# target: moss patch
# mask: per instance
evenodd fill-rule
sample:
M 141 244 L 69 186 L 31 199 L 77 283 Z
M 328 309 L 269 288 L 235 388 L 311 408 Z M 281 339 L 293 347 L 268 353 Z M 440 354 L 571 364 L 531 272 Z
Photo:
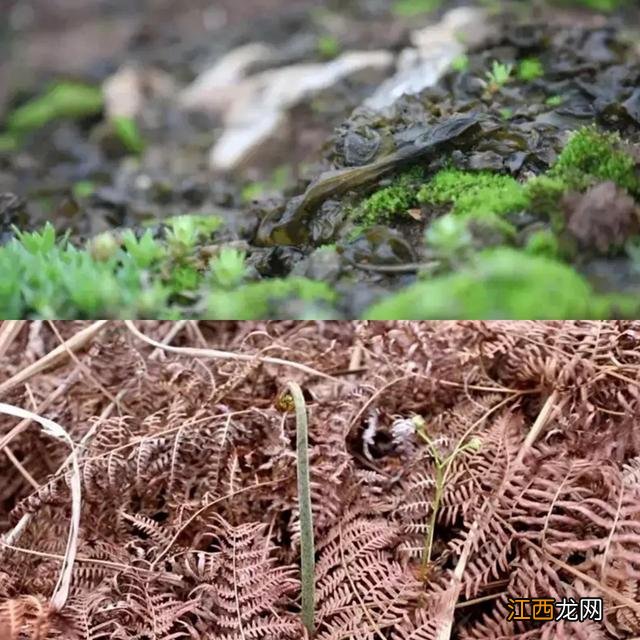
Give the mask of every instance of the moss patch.
M 637 174 L 635 161 L 631 156 L 620 149 L 621 140 L 617 134 L 599 132 L 593 127 L 586 127 L 573 134 L 552 168 L 548 173 L 549 177 L 562 180 L 568 188 L 582 191 L 600 181 L 613 181 L 619 186 L 635 194 L 640 193 L 640 179 Z
M 527 58 L 520 61 L 518 64 L 517 74 L 519 79 L 525 82 L 531 82 L 544 76 L 544 68 L 540 60 L 536 58 Z
M 311 317 L 318 317 L 315 308 L 317 304 L 333 305 L 336 301 L 336 294 L 326 283 L 318 282 L 302 278 L 293 277 L 285 279 L 276 279 L 250 283 L 230 292 L 215 291 L 209 295 L 207 306 L 207 318 L 218 320 L 253 320 L 271 317 L 282 317 L 281 305 L 287 302 L 297 301 L 303 303 L 303 307 L 309 309 Z
M 570 267 L 544 257 L 535 257 L 511 249 L 501 248 L 480 253 L 471 265 L 460 272 L 419 283 L 372 307 L 366 314 L 367 319 L 382 320 L 399 318 L 419 319 L 558 319 L 602 317 L 610 312 L 609 302 L 594 295 L 588 283 Z
M 453 169 L 448 169 L 438 173 L 426 184 L 420 189 L 417 198 L 420 203 L 435 205 L 453 204 L 452 213 L 462 217 L 481 217 L 485 215 L 502 215 L 527 206 L 528 201 L 521 184 L 509 176 L 487 172 L 466 172 Z
M 358 222 L 367 227 L 391 221 L 395 218 L 406 215 L 409 209 L 417 205 L 416 197 L 419 186 L 424 179 L 424 173 L 421 168 L 417 167 L 397 177 L 390 186 L 380 189 L 362 202 L 355 212 L 355 217 Z

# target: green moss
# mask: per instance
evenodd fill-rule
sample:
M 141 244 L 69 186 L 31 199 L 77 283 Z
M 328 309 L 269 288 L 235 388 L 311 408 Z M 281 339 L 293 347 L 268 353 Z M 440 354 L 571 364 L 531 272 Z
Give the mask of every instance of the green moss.
M 512 224 L 505 218 L 505 214 L 519 211 L 527 207 L 529 203 L 522 186 L 514 179 L 508 176 L 487 172 L 466 172 L 454 169 L 445 169 L 437 174 L 419 190 L 417 201 L 423 204 L 439 206 L 451 205 L 450 213 L 435 220 L 427 229 L 426 238 L 428 246 L 436 251 L 440 256 L 449 258 L 472 245 L 474 236 L 490 244 L 508 242 L 515 237 L 516 231 Z
M 467 71 L 469 67 L 470 62 L 469 57 L 465 54 L 461 54 L 454 59 L 452 63 L 451 67 L 454 71 L 461 72 Z
M 278 306 L 295 299 L 311 305 L 319 303 L 333 304 L 336 300 L 336 295 L 327 284 L 302 278 L 289 278 L 287 279 L 274 279 L 245 285 L 231 292 L 212 292 L 208 298 L 207 311 L 207 318 L 219 320 L 251 320 L 282 316 Z
M 599 317 L 607 312 L 606 305 L 596 298 L 587 282 L 570 267 L 544 257 L 534 257 L 506 247 L 479 253 L 469 267 L 454 274 L 419 283 L 372 307 L 366 314 L 367 319 L 375 320 L 398 319 L 561 319 Z
M 524 192 L 530 204 L 530 209 L 535 213 L 542 216 L 552 222 L 555 230 L 560 231 L 564 226 L 564 218 L 561 205 L 563 195 L 568 191 L 569 186 L 563 179 L 551 177 L 547 175 L 541 175 L 527 181 L 524 186 Z
M 517 73 L 519 79 L 525 82 L 530 82 L 535 80 L 544 76 L 544 68 L 540 60 L 536 58 L 527 58 L 519 61 Z
M 485 215 L 501 215 L 521 209 L 528 205 L 528 200 L 521 184 L 509 176 L 487 172 L 466 172 L 453 169 L 447 169 L 438 173 L 426 184 L 420 189 L 417 198 L 420 203 L 435 205 L 452 205 L 452 213 L 462 217 L 481 217 Z
M 68 82 L 62 82 L 52 86 L 46 93 L 28 102 L 17 109 L 10 115 L 7 122 L 9 132 L 22 133 L 40 128 L 51 121 L 64 118 L 75 119 L 99 115 L 102 111 L 104 101 L 102 92 L 100 88 L 80 83 Z
M 632 193 L 640 193 L 640 179 L 637 174 L 635 160 L 628 154 L 619 149 L 620 137 L 616 134 L 599 132 L 593 127 L 586 127 L 574 133 L 558 158 L 548 175 L 553 178 L 561 179 L 572 189 L 583 190 L 595 183 L 601 181 L 612 181 Z
M 614 11 L 630 4 L 630 0 L 551 0 L 555 4 L 565 6 L 582 6 L 595 11 L 599 11 L 607 13 Z
M 558 258 L 560 255 L 560 246 L 557 236 L 550 230 L 541 230 L 531 234 L 527 240 L 525 248 L 525 252 L 530 255 L 537 256 L 542 256 L 550 258 Z
M 340 41 L 335 37 L 331 35 L 323 35 L 318 38 L 317 43 L 317 49 L 320 56 L 326 60 L 331 60 L 335 58 L 339 55 L 341 47 Z
M 443 0 L 395 0 L 392 9 L 393 13 L 397 16 L 405 18 L 409 18 L 433 12 L 440 8 Z
M 399 216 L 405 215 L 407 211 L 416 205 L 416 195 L 418 187 L 424 176 L 423 170 L 419 166 L 397 177 L 390 186 L 381 189 L 366 199 L 356 208 L 355 215 L 356 220 L 366 227 L 390 221 Z
M 545 102 L 546 105 L 554 107 L 558 107 L 564 103 L 564 99 L 562 96 L 558 95 L 553 95 L 555 96 L 550 96 Z

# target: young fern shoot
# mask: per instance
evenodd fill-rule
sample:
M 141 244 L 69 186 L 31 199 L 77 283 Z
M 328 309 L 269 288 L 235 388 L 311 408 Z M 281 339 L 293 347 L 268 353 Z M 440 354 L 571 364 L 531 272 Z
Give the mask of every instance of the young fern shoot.
M 301 535 L 300 549 L 301 547 L 302 620 L 311 638 L 314 633 L 315 601 L 315 553 L 311 499 L 308 445 L 308 424 L 305 400 L 301 388 L 297 383 L 289 382 L 288 389 L 294 401 L 296 420 L 297 456 L 297 477 Z
M 427 533 L 423 552 L 421 572 L 422 578 L 426 579 L 431 563 L 435 529 L 439 511 L 449 475 L 453 462 L 461 455 L 467 452 L 477 452 L 480 447 L 480 442 L 478 438 L 472 438 L 466 443 L 460 442 L 449 455 L 445 456 L 438 448 L 437 443 L 426 433 L 424 420 L 420 417 L 415 417 L 414 422 L 417 428 L 417 432 L 427 445 L 434 461 L 435 473 L 435 493 L 432 501 Z

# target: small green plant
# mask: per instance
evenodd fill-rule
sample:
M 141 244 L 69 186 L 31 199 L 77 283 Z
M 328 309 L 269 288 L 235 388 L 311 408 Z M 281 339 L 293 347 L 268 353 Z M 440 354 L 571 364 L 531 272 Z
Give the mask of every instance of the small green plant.
M 540 60 L 536 58 L 527 58 L 519 61 L 517 73 L 519 79 L 525 82 L 530 82 L 538 79 L 544 76 L 544 68 Z
M 169 247 L 172 249 L 176 256 L 186 255 L 193 250 L 199 240 L 205 240 L 221 227 L 222 221 L 217 216 L 195 215 L 181 215 L 166 220 L 167 229 L 166 236 Z
M 9 132 L 22 133 L 38 129 L 51 121 L 64 118 L 75 119 L 99 115 L 103 109 L 104 101 L 101 89 L 93 86 L 80 83 L 62 82 L 53 85 L 41 96 L 33 99 L 20 107 L 10 114 L 7 122 Z
M 74 183 L 72 190 L 74 197 L 78 199 L 82 199 L 90 197 L 95 191 L 96 187 L 95 183 L 89 180 L 82 180 Z
M 465 54 L 461 54 L 454 59 L 451 66 L 452 69 L 457 72 L 463 72 L 468 70 L 470 65 L 469 57 Z
M 492 69 L 486 73 L 488 84 L 488 90 L 492 93 L 496 93 L 510 81 L 514 66 L 511 64 L 505 64 L 495 60 L 492 65 Z
M 318 38 L 317 45 L 318 52 L 321 57 L 326 60 L 331 60 L 335 58 L 339 55 L 341 47 L 340 42 L 337 38 L 331 35 L 323 35 Z
M 177 255 L 183 255 L 191 251 L 195 246 L 200 234 L 197 224 L 193 216 L 187 215 L 177 216 L 167 221 L 168 227 L 166 237 L 169 245 Z
M 557 107 L 563 104 L 564 103 L 564 99 L 562 96 L 558 95 L 553 95 L 555 96 L 551 96 L 546 99 L 545 104 L 552 107 Z
M 125 117 L 117 117 L 112 120 L 112 125 L 117 136 L 120 140 L 127 151 L 133 154 L 137 155 L 143 152 L 145 147 L 145 141 L 134 119 Z
M 404 18 L 410 18 L 434 12 L 439 9 L 442 3 L 442 0 L 395 0 L 392 9 L 393 12 L 396 16 Z
M 336 300 L 336 294 L 326 283 L 313 281 L 305 278 L 291 277 L 284 279 L 273 279 L 245 284 L 232 291 L 217 290 L 212 292 L 208 297 L 206 318 L 218 320 L 251 320 L 282 316 L 278 309 L 280 305 L 292 300 L 296 300 L 309 304 L 320 303 L 334 304 Z
M 52 252 L 56 245 L 57 235 L 55 229 L 51 223 L 47 222 L 41 231 L 25 232 L 15 229 L 17 240 L 20 244 L 22 248 L 31 254 L 46 254 Z
M 165 257 L 165 248 L 153 236 L 151 230 L 146 230 L 144 234 L 138 239 L 132 230 L 126 230 L 122 235 L 122 241 L 128 253 L 132 258 L 136 265 L 141 269 L 149 269 Z
M 442 450 L 439 442 L 427 433 L 425 420 L 420 416 L 416 416 L 413 420 L 418 434 L 426 443 L 434 463 L 434 495 L 432 500 L 427 532 L 424 545 L 422 561 L 422 576 L 426 581 L 431 563 L 435 530 L 441 504 L 454 462 L 461 456 L 467 453 L 477 453 L 483 445 L 478 437 L 473 437 L 466 441 L 461 442 L 448 454 Z
M 216 258 L 211 261 L 210 269 L 215 285 L 225 289 L 233 289 L 239 286 L 245 278 L 247 271 L 247 267 L 245 263 L 245 253 L 233 248 L 225 247 Z

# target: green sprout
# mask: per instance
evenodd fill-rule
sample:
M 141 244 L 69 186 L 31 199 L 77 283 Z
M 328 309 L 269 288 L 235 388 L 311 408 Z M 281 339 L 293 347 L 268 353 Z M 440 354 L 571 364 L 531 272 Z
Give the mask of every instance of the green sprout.
M 429 435 L 426 430 L 426 424 L 420 416 L 413 420 L 417 433 L 426 443 L 434 462 L 435 488 L 424 546 L 422 561 L 422 571 L 423 579 L 426 579 L 431 563 L 435 530 L 441 504 L 454 461 L 460 456 L 466 453 L 476 454 L 482 448 L 482 441 L 477 436 L 471 437 L 467 442 L 465 437 L 456 445 L 452 452 L 447 455 L 441 449 L 438 442 Z
M 465 54 L 461 54 L 454 59 L 450 67 L 455 71 L 459 72 L 463 72 L 468 70 L 470 61 L 469 62 L 469 57 Z
M 557 107 L 563 104 L 564 100 L 563 96 L 557 95 L 553 95 L 555 96 L 550 96 L 545 102 L 546 105 L 553 107 Z
M 395 15 L 402 18 L 411 18 L 433 12 L 440 8 L 442 1 L 440 0 L 396 0 L 393 5 L 392 10 Z
M 215 284 L 224 289 L 233 289 L 239 286 L 245 278 L 247 271 L 247 267 L 245 263 L 246 253 L 230 247 L 225 247 L 216 258 L 211 261 L 210 268 Z
M 112 123 L 116 134 L 127 151 L 132 154 L 138 155 L 144 151 L 145 143 L 141 133 L 135 121 L 131 118 L 121 116 L 113 119 Z
M 542 64 L 538 58 L 528 58 L 521 61 L 518 66 L 518 78 L 525 82 L 530 82 L 535 80 L 544 76 L 544 69 Z
M 514 68 L 512 64 L 502 63 L 494 60 L 491 71 L 487 72 L 486 75 L 489 85 L 488 86 L 490 92 L 494 93 L 498 91 L 509 82 Z
M 335 58 L 339 55 L 341 47 L 340 42 L 337 38 L 331 35 L 323 35 L 318 38 L 317 43 L 317 49 L 320 56 L 326 60 L 331 60 Z

